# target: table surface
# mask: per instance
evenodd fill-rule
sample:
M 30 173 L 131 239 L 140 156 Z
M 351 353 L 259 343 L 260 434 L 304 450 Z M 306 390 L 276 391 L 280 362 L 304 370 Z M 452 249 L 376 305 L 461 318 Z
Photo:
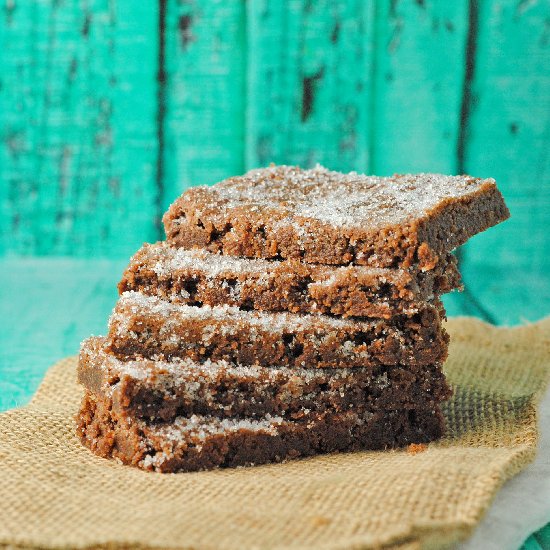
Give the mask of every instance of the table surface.
M 105 334 L 108 316 L 117 298 L 116 286 L 127 260 L 85 260 L 65 258 L 5 258 L 0 260 L 0 315 L 4 322 L 3 329 L 0 333 L 0 411 L 23 405 L 27 402 L 35 391 L 48 367 L 61 358 L 78 352 L 80 341 L 91 334 Z M 512 292 L 501 297 L 503 303 L 514 299 L 518 300 L 514 308 L 502 308 L 503 314 L 499 321 L 509 324 L 517 324 L 527 319 L 531 321 L 544 315 L 544 304 L 538 303 L 535 307 L 526 296 L 515 296 Z M 449 316 L 476 314 L 476 308 L 467 293 L 454 293 L 444 298 Z M 522 550 L 550 550 L 550 523 L 545 528 L 532 536 L 527 540 Z M 537 311 L 535 318 L 526 313 Z

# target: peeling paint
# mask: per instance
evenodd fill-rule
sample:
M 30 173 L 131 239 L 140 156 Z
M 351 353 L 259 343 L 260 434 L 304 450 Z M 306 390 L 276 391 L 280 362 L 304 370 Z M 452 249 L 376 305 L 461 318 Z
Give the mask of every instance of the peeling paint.
M 84 19 L 84 21 L 82 25 L 81 33 L 84 38 L 87 38 L 89 35 L 91 24 L 92 19 L 92 15 L 89 13 L 87 13 Z
M 178 19 L 178 30 L 180 38 L 180 44 L 182 49 L 185 50 L 195 39 L 192 32 L 193 18 L 189 13 L 184 15 L 180 15 Z
M 15 0 L 6 0 L 5 7 L 4 5 L 4 9 L 6 16 L 6 22 L 8 26 L 11 26 L 13 22 L 13 17 L 16 7 Z
M 64 146 L 61 157 L 59 161 L 59 194 L 61 197 L 66 194 L 71 175 L 71 161 L 73 154 L 71 148 L 68 146 Z
M 338 41 L 340 33 L 340 30 L 341 26 L 339 21 L 336 21 L 333 27 L 331 34 L 330 40 L 332 44 L 336 44 Z
M 78 70 L 78 61 L 74 56 L 71 60 L 69 70 L 69 79 L 72 80 L 75 78 Z
M 527 11 L 538 3 L 538 0 L 519 0 L 516 7 L 516 16 L 520 17 Z
M 393 31 L 388 41 L 387 47 L 388 53 L 394 53 L 399 47 L 400 43 L 401 35 L 403 28 L 404 23 L 402 18 L 397 12 L 397 7 L 399 0 L 391 0 L 390 4 L 389 13 L 390 20 L 392 20 L 393 25 Z
M 318 82 L 323 78 L 324 72 L 324 67 L 312 76 L 302 78 L 302 97 L 301 120 L 303 122 L 307 121 L 313 110 L 315 99 L 316 89 Z

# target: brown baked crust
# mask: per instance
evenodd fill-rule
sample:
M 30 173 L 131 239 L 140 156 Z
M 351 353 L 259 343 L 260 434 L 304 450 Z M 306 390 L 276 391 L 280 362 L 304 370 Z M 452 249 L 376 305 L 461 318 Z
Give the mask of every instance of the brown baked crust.
M 273 166 L 268 168 L 250 171 L 243 176 L 230 178 L 210 187 L 202 186 L 189 189 L 173 203 L 163 218 L 167 239 L 173 245 L 185 248 L 205 248 L 212 252 L 255 258 L 299 259 L 307 263 L 339 265 L 353 264 L 381 267 L 409 267 L 415 265 L 424 270 L 433 269 L 442 257 L 474 235 L 508 218 L 509 212 L 493 179 L 474 178 L 469 176 L 444 176 L 435 174 L 397 175 L 387 178 L 332 172 L 320 167 L 305 171 L 296 166 Z
M 440 315 L 436 307 L 428 305 L 421 311 L 410 316 L 396 316 L 389 320 L 359 321 L 322 316 L 251 311 L 243 311 L 229 306 L 199 307 L 172 304 L 159 298 L 128 291 L 120 297 L 109 321 L 108 347 L 116 356 L 127 359 L 142 358 L 165 360 L 187 357 L 199 362 L 224 360 L 238 364 L 286 367 L 346 368 L 385 364 L 427 365 L 444 362 L 447 354 L 448 336 L 440 323 Z
M 178 418 L 174 422 L 151 424 L 138 420 L 128 422 L 113 411 L 110 402 L 86 392 L 77 419 L 77 434 L 83 443 L 99 456 L 116 458 L 127 464 L 144 469 L 165 472 L 195 471 L 215 468 L 263 464 L 323 453 L 394 448 L 415 443 L 426 443 L 441 437 L 444 431 L 444 421 L 439 408 L 424 410 L 390 411 L 360 414 L 353 411 L 335 414 L 312 414 L 307 419 L 296 421 L 268 417 L 260 421 L 240 420 L 236 421 L 194 416 L 189 419 Z
M 171 247 L 163 242 L 145 245 L 134 255 L 119 284 L 119 292 L 136 291 L 162 298 L 171 302 L 192 305 L 229 305 L 242 308 L 266 311 L 289 311 L 295 313 L 316 313 L 360 317 L 389 318 L 395 314 L 416 312 L 424 307 L 424 303 L 461 286 L 455 257 L 450 254 L 435 269 L 425 272 L 417 270 L 373 268 L 366 266 L 341 266 L 337 267 L 309 264 L 294 260 L 281 261 L 240 258 L 215 254 L 202 250 L 188 250 Z
M 78 380 L 88 391 L 111 400 L 113 410 L 120 416 L 168 421 L 178 416 L 188 417 L 194 414 L 227 417 L 261 418 L 268 414 L 297 419 L 311 412 L 376 411 L 380 410 L 430 408 L 450 397 L 451 392 L 439 365 L 411 367 L 405 366 L 384 366 L 350 369 L 296 369 L 265 367 L 244 367 L 223 362 L 198 364 L 191 360 L 165 362 L 145 360 L 122 361 L 107 352 L 104 338 L 92 337 L 82 343 L 78 367 Z

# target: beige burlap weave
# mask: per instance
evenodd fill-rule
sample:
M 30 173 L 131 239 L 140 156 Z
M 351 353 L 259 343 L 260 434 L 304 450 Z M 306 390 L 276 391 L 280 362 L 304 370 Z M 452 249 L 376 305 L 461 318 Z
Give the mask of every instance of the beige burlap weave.
M 96 457 L 78 443 L 73 418 L 82 392 L 75 382 L 75 358 L 65 359 L 53 367 L 28 407 L 0 414 L 0 547 L 68 547 L 229 549 L 276 548 L 344 549 L 394 546 L 403 550 L 443 547 L 465 537 L 476 525 L 500 485 L 534 458 L 537 438 L 536 406 L 550 374 L 550 319 L 522 328 L 498 329 L 472 319 L 454 319 L 447 324 L 452 340 L 450 356 L 445 368 L 456 394 L 445 409 L 449 427 L 448 437 L 421 452 L 399 451 L 330 455 L 276 465 L 175 475 L 148 473 Z

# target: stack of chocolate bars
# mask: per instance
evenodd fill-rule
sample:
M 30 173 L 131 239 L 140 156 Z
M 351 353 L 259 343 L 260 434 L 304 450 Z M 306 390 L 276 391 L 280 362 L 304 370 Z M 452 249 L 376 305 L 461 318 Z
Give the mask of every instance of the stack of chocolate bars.
M 275 165 L 207 187 L 191 188 L 173 203 L 163 219 L 168 241 L 142 247 L 132 259 L 119 285 L 121 295 L 110 320 L 107 338 L 93 337 L 82 343 L 78 376 L 86 391 L 77 422 L 81 441 L 95 452 L 146 469 L 169 472 L 266 463 L 327 452 L 390 448 L 435 440 L 445 431 L 439 404 L 452 394 L 441 368 L 448 350 L 448 337 L 441 323 L 445 314 L 439 296 L 461 286 L 456 260 L 449 252 L 475 234 L 506 219 L 510 215 L 493 180 L 425 174 L 384 178 Z

